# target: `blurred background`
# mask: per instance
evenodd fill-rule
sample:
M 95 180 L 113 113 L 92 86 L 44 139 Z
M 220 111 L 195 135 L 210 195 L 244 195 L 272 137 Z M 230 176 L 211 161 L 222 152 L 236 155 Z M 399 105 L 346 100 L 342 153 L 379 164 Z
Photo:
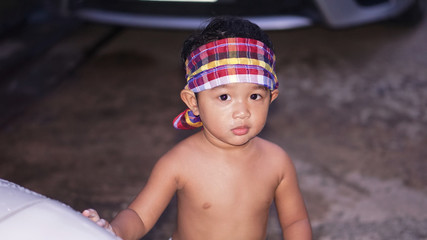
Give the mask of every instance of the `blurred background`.
M 137 1 L 48 1 L 2 0 L 0 7 L 0 177 L 67 204 L 79 211 L 94 207 L 107 219 L 111 219 L 118 211 L 126 207 L 144 185 L 156 160 L 177 143 L 194 132 L 175 130 L 170 122 L 184 107 L 178 96 L 185 83 L 184 73 L 180 57 L 181 44 L 193 30 L 205 24 L 208 17 L 221 14 L 232 14 L 249 18 L 265 29 L 272 39 L 277 57 L 277 69 L 280 85 L 280 96 L 271 106 L 268 122 L 261 136 L 282 146 L 294 160 L 314 231 L 314 239 L 427 239 L 427 44 L 427 21 L 423 18 L 425 1 L 351 0 L 327 1 L 239 1 L 187 2 L 182 6 L 175 2 Z M 156 226 L 145 239 L 168 239 L 174 228 L 176 209 L 173 200 Z M 280 239 L 280 229 L 272 207 L 267 239 Z

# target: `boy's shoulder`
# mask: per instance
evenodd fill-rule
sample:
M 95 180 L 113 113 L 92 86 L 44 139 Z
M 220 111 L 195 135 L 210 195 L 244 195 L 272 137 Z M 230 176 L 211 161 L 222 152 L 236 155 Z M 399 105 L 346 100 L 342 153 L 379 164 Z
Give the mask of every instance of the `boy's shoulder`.
M 197 151 L 198 146 L 197 145 L 197 136 L 198 132 L 184 139 L 179 142 L 161 157 L 161 159 L 165 159 L 167 161 L 173 161 L 175 162 L 180 160 L 181 159 L 186 159 Z
M 285 176 L 294 174 L 295 168 L 293 161 L 286 151 L 280 146 L 270 141 L 260 138 L 259 139 L 261 147 L 262 145 L 263 162 L 270 167 L 272 175 L 274 173 L 279 175 L 283 180 Z
M 259 147 L 261 151 L 269 153 L 269 155 L 276 155 L 279 157 L 284 157 L 288 158 L 289 157 L 287 154 L 287 153 L 282 147 L 275 143 L 260 137 L 258 137 L 256 138 L 258 146 Z
M 198 132 L 187 137 L 177 143 L 173 148 L 168 151 L 171 152 L 175 155 L 178 154 L 188 154 L 188 152 L 196 152 L 199 147 L 198 145 L 200 141 L 200 137 L 199 136 L 201 132 Z

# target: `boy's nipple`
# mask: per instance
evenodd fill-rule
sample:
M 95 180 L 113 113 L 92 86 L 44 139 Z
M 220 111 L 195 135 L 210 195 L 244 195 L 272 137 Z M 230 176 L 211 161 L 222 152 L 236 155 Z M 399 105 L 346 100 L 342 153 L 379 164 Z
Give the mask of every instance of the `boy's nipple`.
M 205 202 L 202 206 L 202 208 L 206 210 L 210 208 L 211 207 L 211 203 L 207 202 Z

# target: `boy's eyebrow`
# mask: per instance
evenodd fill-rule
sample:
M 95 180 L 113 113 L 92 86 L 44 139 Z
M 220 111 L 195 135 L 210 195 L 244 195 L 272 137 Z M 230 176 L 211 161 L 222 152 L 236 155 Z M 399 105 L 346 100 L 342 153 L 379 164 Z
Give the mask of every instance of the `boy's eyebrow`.
M 262 85 L 256 84 L 257 85 L 253 88 L 258 89 L 262 89 L 268 91 L 268 87 Z
M 268 87 L 262 85 L 256 84 L 255 83 L 253 87 L 252 85 L 252 89 L 255 90 L 259 90 L 257 89 L 262 90 L 269 92 L 267 91 L 269 91 Z

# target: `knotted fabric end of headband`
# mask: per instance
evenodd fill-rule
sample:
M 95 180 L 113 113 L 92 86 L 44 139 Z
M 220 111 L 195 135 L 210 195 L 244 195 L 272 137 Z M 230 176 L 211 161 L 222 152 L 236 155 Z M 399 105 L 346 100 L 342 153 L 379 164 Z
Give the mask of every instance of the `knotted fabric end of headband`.
M 189 109 L 187 109 L 181 113 L 174 119 L 173 124 L 176 129 L 180 129 L 187 130 L 194 129 L 202 126 L 202 123 L 199 116 L 194 115 L 192 111 Z

